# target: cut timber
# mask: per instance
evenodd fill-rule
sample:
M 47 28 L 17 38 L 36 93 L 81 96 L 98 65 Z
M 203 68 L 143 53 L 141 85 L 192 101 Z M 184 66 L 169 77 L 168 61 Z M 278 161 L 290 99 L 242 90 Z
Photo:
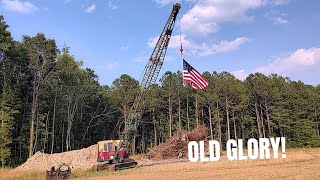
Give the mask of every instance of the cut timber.
M 189 132 L 182 131 L 178 133 L 174 136 L 166 141 L 166 142 L 162 143 L 155 147 L 149 150 L 150 151 L 146 154 L 146 158 L 151 159 L 165 159 L 182 158 L 186 158 L 187 156 L 187 148 L 189 141 L 198 141 L 205 140 L 207 139 L 208 131 L 207 127 L 203 126 L 199 126 L 192 131 L 188 133 Z

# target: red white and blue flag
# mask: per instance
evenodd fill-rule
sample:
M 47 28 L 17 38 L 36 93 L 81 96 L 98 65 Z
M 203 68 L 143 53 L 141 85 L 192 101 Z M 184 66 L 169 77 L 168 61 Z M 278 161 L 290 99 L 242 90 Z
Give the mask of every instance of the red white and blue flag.
M 187 82 L 191 83 L 192 88 L 196 90 L 199 90 L 204 88 L 208 86 L 209 84 L 207 79 L 200 73 L 189 64 L 183 59 L 183 79 L 186 83 Z

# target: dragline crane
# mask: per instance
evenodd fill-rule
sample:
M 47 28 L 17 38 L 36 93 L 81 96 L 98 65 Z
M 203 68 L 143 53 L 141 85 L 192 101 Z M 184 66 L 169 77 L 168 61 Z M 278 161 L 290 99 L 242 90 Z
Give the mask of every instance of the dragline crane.
M 165 25 L 154 49 L 145 67 L 142 75 L 139 82 L 140 87 L 129 113 L 128 117 L 124 124 L 124 128 L 123 135 L 120 140 L 112 140 L 102 141 L 98 142 L 98 156 L 97 161 L 100 162 L 104 162 L 104 163 L 92 166 L 96 170 L 106 169 L 106 168 L 115 170 L 120 169 L 135 167 L 137 163 L 133 160 L 129 159 L 129 152 L 128 147 L 130 135 L 135 135 L 138 126 L 141 120 L 143 103 L 147 88 L 157 80 L 158 76 L 164 61 L 168 46 L 176 20 L 178 14 L 181 7 L 179 3 L 174 4 L 170 15 Z
M 131 132 L 135 132 L 140 121 L 142 108 L 143 98 L 144 100 L 145 90 L 152 84 L 154 84 L 158 76 L 164 61 L 165 56 L 175 23 L 177 15 L 181 7 L 180 3 L 176 3 L 173 7 L 172 11 L 162 32 L 152 53 L 147 64 L 144 69 L 142 76 L 140 80 L 140 90 L 134 101 L 133 105 L 130 111 L 126 122 L 125 123 L 125 127 L 124 132 L 125 140 L 128 140 L 128 136 Z

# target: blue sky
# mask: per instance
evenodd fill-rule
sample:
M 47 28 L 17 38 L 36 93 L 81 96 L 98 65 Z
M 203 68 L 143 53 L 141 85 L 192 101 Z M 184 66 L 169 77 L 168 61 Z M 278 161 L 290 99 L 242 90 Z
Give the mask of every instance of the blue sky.
M 101 84 L 111 85 L 113 80 L 125 73 L 139 79 L 146 63 L 151 54 L 156 41 L 162 30 L 175 2 L 180 2 L 182 6 L 177 20 L 180 21 L 182 42 L 184 47 L 184 58 L 200 72 L 225 71 L 232 72 L 238 79 L 244 79 L 249 73 L 260 72 L 266 74 L 275 73 L 289 77 L 294 80 L 300 80 L 308 84 L 316 85 L 320 84 L 320 1 L 312 0 L 195 0 L 76 0 L 0 0 L 0 14 L 4 15 L 6 22 L 10 25 L 9 29 L 15 40 L 21 40 L 22 35 L 34 36 L 39 32 L 43 32 L 47 38 L 55 39 L 60 49 L 65 44 L 71 48 L 71 52 L 78 60 L 82 59 L 85 63 L 84 67 L 92 68 L 99 76 L 99 80 Z M 167 70 L 175 71 L 182 70 L 182 58 L 179 51 L 180 47 L 180 31 L 179 22 L 177 22 L 174 30 L 165 61 L 159 77 Z

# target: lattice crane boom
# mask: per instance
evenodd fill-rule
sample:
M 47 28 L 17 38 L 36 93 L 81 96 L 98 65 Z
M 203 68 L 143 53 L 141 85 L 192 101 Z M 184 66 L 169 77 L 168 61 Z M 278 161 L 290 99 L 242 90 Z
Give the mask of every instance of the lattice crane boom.
M 122 169 L 134 167 L 137 165 L 137 162 L 129 158 L 129 138 L 132 134 L 134 138 L 135 137 L 139 123 L 140 123 L 143 110 L 143 105 L 146 94 L 148 87 L 156 81 L 163 63 L 172 33 L 177 16 L 181 6 L 178 2 L 173 7 L 172 11 L 160 36 L 147 64 L 144 69 L 143 73 L 139 82 L 140 87 L 136 94 L 134 102 L 129 111 L 129 114 L 125 121 L 123 133 L 119 140 L 112 140 L 102 141 L 98 142 L 98 155 L 97 162 L 105 162 L 103 163 L 95 165 L 92 168 L 96 170 L 109 169 Z M 120 128 L 121 121 L 119 121 L 114 129 L 114 132 L 119 126 Z M 134 143 L 133 147 L 136 145 Z
M 160 71 L 163 64 L 164 60 L 170 40 L 177 16 L 181 7 L 180 3 L 173 4 L 173 8 L 169 17 L 153 51 L 150 57 L 146 66 L 145 67 L 139 83 L 140 87 L 139 91 L 130 110 L 127 120 L 125 122 L 124 132 L 123 132 L 125 143 L 129 139 L 129 134 L 136 131 L 141 118 L 142 104 L 144 100 L 145 91 L 150 85 L 155 83 L 158 77 Z
M 176 19 L 178 13 L 181 7 L 180 3 L 176 3 L 173 7 L 173 9 L 162 32 L 153 51 L 149 60 L 146 66 L 145 67 L 143 75 L 141 79 L 140 80 L 140 86 L 146 89 L 149 85 L 154 84 L 157 79 L 159 73 L 163 63 L 171 36 Z

